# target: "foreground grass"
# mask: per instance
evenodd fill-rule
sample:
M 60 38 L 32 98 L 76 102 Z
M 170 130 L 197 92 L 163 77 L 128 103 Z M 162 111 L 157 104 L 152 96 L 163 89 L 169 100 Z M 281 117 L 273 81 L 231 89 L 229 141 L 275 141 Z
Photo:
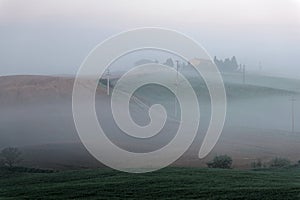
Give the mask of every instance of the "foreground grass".
M 292 169 L 273 170 L 263 171 L 251 171 L 208 169 L 184 168 L 168 168 L 156 172 L 143 174 L 129 174 L 106 169 L 71 171 L 52 173 L 38 173 L 4 172 L 0 173 L 0 199 L 300 199 L 300 169 L 296 168 Z

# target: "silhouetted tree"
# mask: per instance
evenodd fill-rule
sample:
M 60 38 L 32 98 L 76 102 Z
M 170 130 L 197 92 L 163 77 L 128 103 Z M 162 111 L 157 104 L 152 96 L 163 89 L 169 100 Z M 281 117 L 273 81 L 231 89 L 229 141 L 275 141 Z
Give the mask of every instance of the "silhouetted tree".
M 231 168 L 232 162 L 232 158 L 230 156 L 226 155 L 218 155 L 220 156 L 215 156 L 213 160 L 212 161 L 207 163 L 207 166 L 210 168 L 222 168 L 227 169 Z
M 289 160 L 285 158 L 275 157 L 277 158 L 272 159 L 270 163 L 270 167 L 275 167 L 275 168 L 279 167 L 278 168 L 282 167 L 286 167 L 290 165 L 291 164 L 290 160 Z
M 235 56 L 234 55 L 231 59 L 231 64 L 232 70 L 236 71 L 237 69 L 238 71 L 239 65 L 238 64 Z
M 5 165 L 11 168 L 12 167 L 16 164 L 20 162 L 21 160 L 21 151 L 17 148 L 11 147 L 7 147 L 9 148 L 4 148 L 1 152 L 0 156 L 3 163 Z
M 227 58 L 226 57 L 224 61 L 220 59 L 219 61 L 215 55 L 214 59 L 214 63 L 216 64 L 220 71 L 227 72 L 235 72 L 239 71 L 239 66 L 236 58 L 234 55 L 231 59 Z
M 170 58 L 168 58 L 164 64 L 170 66 L 170 67 L 174 67 L 174 63 L 172 59 Z
M 263 164 L 261 160 L 259 158 L 258 160 L 251 163 L 251 167 L 254 168 L 262 168 L 263 166 Z

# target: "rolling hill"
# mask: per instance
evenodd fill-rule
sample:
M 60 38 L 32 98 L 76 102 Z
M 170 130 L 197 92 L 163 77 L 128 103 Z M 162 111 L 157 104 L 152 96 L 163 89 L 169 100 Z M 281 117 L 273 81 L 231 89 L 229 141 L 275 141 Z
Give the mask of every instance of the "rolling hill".
M 24 156 L 24 165 L 30 167 L 52 168 L 56 169 L 100 167 L 101 163 L 97 162 L 85 149 L 81 143 L 76 131 L 72 116 L 71 95 L 74 78 L 58 76 L 29 76 L 14 76 L 0 77 L 0 148 L 8 146 L 16 146 L 22 149 Z M 198 136 L 187 153 L 173 165 L 178 166 L 203 166 L 212 156 L 222 153 L 230 154 L 234 159 L 234 166 L 240 168 L 248 168 L 253 160 L 260 158 L 267 161 L 276 156 L 283 156 L 295 161 L 299 160 L 298 155 L 300 145 L 300 135 L 290 132 L 290 95 L 298 95 L 297 91 L 292 91 L 287 88 L 274 88 L 258 84 L 241 84 L 236 81 L 226 80 L 225 84 L 228 98 L 227 120 L 221 138 L 213 151 L 205 160 L 199 160 L 197 154 L 210 117 L 208 94 L 205 85 L 193 83 L 198 92 L 200 98 L 201 120 Z M 96 97 L 96 106 L 99 119 L 110 132 L 109 137 L 117 144 L 123 148 L 133 151 L 146 152 L 162 146 L 172 138 L 172 133 L 178 124 L 171 120 L 162 132 L 161 137 L 153 138 L 148 142 L 143 142 L 136 140 L 125 142 L 127 138 L 123 136 L 121 131 L 114 125 L 110 111 L 109 97 L 105 93 L 105 88 L 99 87 Z M 147 113 L 149 106 L 154 103 L 162 103 L 172 116 L 173 98 L 165 90 L 150 85 L 140 89 L 134 96 L 144 103 L 139 105 L 136 101 L 131 101 L 131 113 L 134 120 L 145 122 L 149 119 Z M 283 80 L 282 78 L 268 77 L 269 82 L 277 83 Z M 293 86 L 295 80 L 284 79 L 285 84 Z M 264 79 L 256 76 L 251 79 Z

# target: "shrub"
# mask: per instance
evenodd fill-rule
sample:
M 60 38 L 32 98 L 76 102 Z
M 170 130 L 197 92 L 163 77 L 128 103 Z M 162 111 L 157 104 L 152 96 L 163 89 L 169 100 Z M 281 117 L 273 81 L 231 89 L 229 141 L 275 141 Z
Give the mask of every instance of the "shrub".
M 263 164 L 259 158 L 258 160 L 251 163 L 251 167 L 254 168 L 263 168 Z
M 12 147 L 8 147 L 8 148 L 3 149 L 0 154 L 1 160 L 2 160 L 1 162 L 6 166 L 10 167 L 10 168 L 21 161 L 21 151 L 17 148 Z
M 226 155 L 218 155 L 220 156 L 215 156 L 213 160 L 212 161 L 207 163 L 207 166 L 210 168 L 220 168 L 227 169 L 231 168 L 232 162 L 232 158 L 230 156 Z
M 288 159 L 284 158 L 277 157 L 273 159 L 270 161 L 270 167 L 280 168 L 282 167 L 286 167 L 290 165 L 291 163 Z

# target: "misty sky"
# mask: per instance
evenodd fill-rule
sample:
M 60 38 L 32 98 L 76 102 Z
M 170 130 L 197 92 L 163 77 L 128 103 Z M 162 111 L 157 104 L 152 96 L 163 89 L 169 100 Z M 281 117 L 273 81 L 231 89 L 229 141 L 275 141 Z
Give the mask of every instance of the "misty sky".
M 205 47 L 211 56 L 215 55 L 220 58 L 236 56 L 239 62 L 245 63 L 249 69 L 256 71 L 261 60 L 264 72 L 285 76 L 291 76 L 300 78 L 300 0 L 294 0 L 176 0 L 116 0 L 104 1 L 66 0 L 62 1 L 58 0 L 0 0 L 0 75 L 15 74 L 75 74 L 82 61 L 93 47 L 108 37 L 119 32 L 133 28 L 150 26 L 170 28 L 184 33 L 195 39 Z

